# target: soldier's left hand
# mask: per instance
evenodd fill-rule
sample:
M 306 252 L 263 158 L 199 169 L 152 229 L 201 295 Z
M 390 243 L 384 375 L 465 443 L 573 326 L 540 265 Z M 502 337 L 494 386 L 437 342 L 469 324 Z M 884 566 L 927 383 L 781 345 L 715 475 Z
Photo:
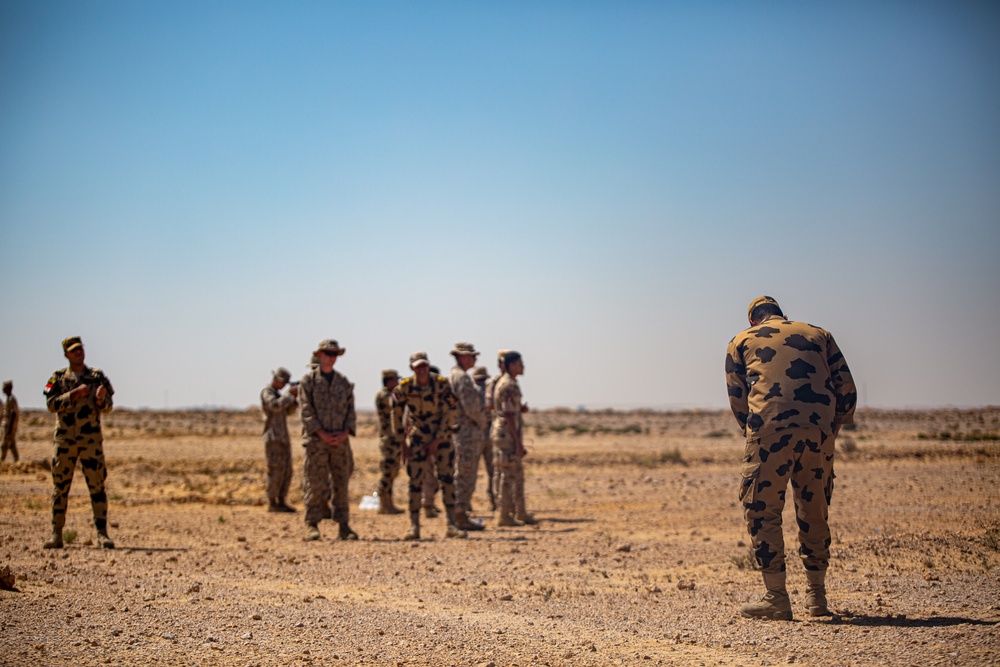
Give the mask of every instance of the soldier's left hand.
M 106 388 L 102 385 L 96 389 L 95 394 L 95 398 L 97 403 L 103 405 L 107 392 Z

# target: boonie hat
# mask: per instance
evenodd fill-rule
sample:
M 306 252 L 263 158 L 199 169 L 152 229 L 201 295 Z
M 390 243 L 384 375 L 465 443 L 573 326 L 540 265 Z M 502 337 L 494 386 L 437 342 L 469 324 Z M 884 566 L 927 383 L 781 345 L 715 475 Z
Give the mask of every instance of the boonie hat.
M 323 339 L 320 343 L 316 350 L 317 354 L 325 351 L 329 352 L 330 351 L 336 352 L 338 356 L 342 355 L 346 352 L 346 348 L 341 348 L 336 340 L 332 339 Z
M 83 347 L 82 339 L 79 336 L 66 338 L 62 341 L 62 345 L 64 352 L 68 352 L 79 347 Z
M 283 367 L 280 367 L 273 372 L 273 377 L 280 379 L 287 383 L 291 380 L 291 374 L 289 370 Z
M 426 352 L 422 351 L 417 351 L 410 355 L 410 367 L 414 368 L 421 365 L 429 365 L 429 361 Z
M 478 356 L 479 352 L 475 350 L 474 345 L 467 342 L 456 342 L 450 354 L 457 356 L 462 354 L 466 354 L 474 356 Z

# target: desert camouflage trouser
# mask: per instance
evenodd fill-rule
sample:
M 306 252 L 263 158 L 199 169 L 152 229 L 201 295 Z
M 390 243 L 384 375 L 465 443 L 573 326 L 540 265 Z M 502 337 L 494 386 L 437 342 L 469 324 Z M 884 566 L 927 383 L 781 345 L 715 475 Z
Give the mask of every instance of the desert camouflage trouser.
M 380 477 L 378 491 L 380 497 L 391 496 L 394 481 L 398 475 L 401 466 L 402 450 L 402 443 L 396 440 L 388 438 L 381 438 L 379 443 L 380 455 Z
M 524 475 L 522 459 L 516 455 L 516 447 L 510 437 L 493 439 L 494 468 L 497 476 L 497 505 L 501 516 L 513 515 L 523 515 L 526 511 L 524 492 Z
M 14 435 L 10 434 L 3 438 L 2 449 L 0 452 L 0 461 L 5 460 L 9 449 L 13 459 L 16 463 L 19 459 L 19 455 L 16 444 Z
M 55 442 L 55 454 L 52 460 L 53 493 L 52 498 L 52 525 L 54 533 L 61 533 L 65 523 L 69 494 L 77 461 L 79 460 L 90 494 L 95 526 L 99 532 L 106 533 L 107 521 L 107 498 L 104 485 L 107 475 L 102 440 L 75 443 Z
M 497 493 L 497 483 L 498 477 L 495 473 L 493 448 L 490 440 L 489 433 L 490 429 L 488 428 L 483 431 L 483 445 L 481 455 L 482 460 L 485 466 L 487 475 L 487 491 L 491 504 L 495 506 Z
M 446 509 L 452 509 L 455 504 L 454 470 L 455 462 L 455 453 L 451 441 L 447 440 L 439 443 L 436 453 L 432 458 L 429 452 L 430 441 L 418 432 L 409 438 L 410 455 L 406 465 L 409 478 L 409 509 L 410 513 L 419 511 L 426 478 L 436 469 L 437 476 L 442 492 L 442 500 Z M 428 500 L 428 504 L 433 502 L 433 494 Z
M 327 512 L 331 502 L 333 507 L 332 520 L 340 522 L 347 522 L 349 517 L 348 483 L 354 467 L 353 453 L 348 440 L 337 446 L 331 446 L 318 439 L 307 442 L 305 446 L 305 457 L 303 479 L 303 501 L 306 507 L 304 520 L 307 525 L 317 524 L 324 518 L 330 518 Z
M 471 511 L 471 502 L 477 481 L 478 465 L 484 446 L 482 429 L 473 424 L 463 425 L 455 435 L 456 468 L 455 472 L 456 506 L 467 511 Z
M 757 563 L 764 573 L 785 572 L 785 558 L 782 528 L 782 516 L 788 484 L 791 480 L 798 527 L 799 553 L 806 569 L 815 571 L 826 570 L 829 562 L 831 535 L 828 522 L 828 512 L 833 489 L 834 438 L 823 433 L 820 429 L 807 428 L 782 431 L 763 438 L 748 438 L 742 468 L 742 479 L 739 495 Z
M 266 435 L 264 440 L 267 465 L 267 498 L 272 504 L 285 501 L 290 485 L 292 477 L 292 463 L 291 444 L 289 440 L 270 439 Z

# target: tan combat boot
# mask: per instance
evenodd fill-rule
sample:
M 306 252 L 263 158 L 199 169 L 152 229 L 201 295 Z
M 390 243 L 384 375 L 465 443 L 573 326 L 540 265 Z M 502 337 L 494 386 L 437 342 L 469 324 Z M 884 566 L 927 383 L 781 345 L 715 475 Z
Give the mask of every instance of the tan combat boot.
M 831 615 L 828 605 L 826 594 L 825 581 L 825 571 L 812 571 L 806 570 L 807 585 L 805 605 L 810 616 L 827 616 Z
M 526 525 L 536 525 L 538 522 L 534 516 L 534 515 L 525 511 L 519 512 L 515 515 L 516 520 Z
M 435 518 L 439 516 L 440 512 L 438 508 L 433 505 L 425 505 L 424 508 L 425 516 L 428 518 Z
M 311 523 L 313 524 L 309 524 L 309 530 L 306 537 L 304 539 L 307 541 L 316 541 L 320 539 L 320 532 L 316 523 Z
M 379 495 L 379 507 L 378 514 L 389 515 L 394 515 L 403 513 L 403 510 L 394 505 L 393 500 L 392 491 Z
M 411 520 L 411 524 L 410 528 L 403 538 L 405 540 L 419 540 L 420 536 L 419 511 L 410 513 Z
M 43 544 L 43 548 L 48 549 L 63 549 L 63 541 L 61 531 L 53 530 L 53 531 L 49 539 Z
M 786 575 L 784 571 L 777 573 L 763 573 L 766 590 L 765 594 L 759 602 L 744 604 L 741 608 L 741 614 L 746 617 L 753 618 L 764 618 L 772 620 L 792 620 L 792 613 L 790 603 L 785 584 Z
M 112 539 L 108 536 L 106 532 L 102 531 L 98 531 L 98 537 L 97 542 L 100 547 L 106 549 L 115 549 L 115 544 Z
M 455 538 L 462 539 L 467 538 L 468 532 L 459 528 L 453 524 L 448 524 L 446 532 L 446 538 Z
M 348 523 L 346 520 L 342 520 L 339 524 L 338 537 L 339 540 L 358 540 L 358 534 L 350 528 Z
M 485 530 L 483 526 L 470 520 L 467 512 L 461 508 L 456 508 L 454 525 L 463 530 L 468 531 L 478 531 Z

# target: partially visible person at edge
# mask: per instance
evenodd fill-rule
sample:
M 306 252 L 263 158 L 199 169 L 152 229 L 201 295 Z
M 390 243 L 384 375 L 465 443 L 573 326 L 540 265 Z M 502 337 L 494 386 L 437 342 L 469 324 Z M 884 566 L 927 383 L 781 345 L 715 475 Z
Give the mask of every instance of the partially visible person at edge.
M 267 466 L 267 484 L 268 512 L 294 512 L 295 510 L 287 504 L 286 499 L 292 477 L 292 462 L 291 443 L 286 417 L 294 413 L 298 406 L 298 387 L 292 384 L 286 394 L 280 393 L 291 381 L 291 374 L 287 369 L 280 367 L 272 373 L 272 381 L 260 392 L 261 406 L 264 422 L 263 436 Z
M 404 432 L 402 428 L 402 407 L 393 400 L 392 391 L 399 383 L 398 371 L 389 369 L 382 371 L 382 387 L 376 394 L 375 405 L 380 456 L 380 477 L 377 491 L 379 500 L 379 514 L 399 514 L 404 512 L 393 503 L 393 486 L 401 465 Z M 394 411 L 399 413 L 394 420 L 393 416 Z
M 749 328 L 734 337 L 728 346 L 725 367 L 730 407 L 747 438 L 739 494 L 756 561 L 762 573 L 766 593 L 759 602 L 742 605 L 742 616 L 791 621 L 792 611 L 786 587 L 786 568 L 781 519 L 788 485 L 791 480 L 798 527 L 799 552 L 807 579 L 805 606 L 811 616 L 829 615 L 825 581 L 830 555 L 829 507 L 833 491 L 835 439 L 843 425 L 852 423 L 857 397 L 855 384 L 848 366 L 832 335 L 820 327 L 788 320 L 774 298 L 762 295 L 751 302 L 748 309 Z
M 483 430 L 483 447 L 481 456 L 486 472 L 489 507 L 491 512 L 496 511 L 495 479 L 492 447 L 489 435 L 492 418 L 492 411 L 486 401 L 486 385 L 489 378 L 489 371 L 483 366 L 475 366 L 471 372 L 471 376 L 477 387 L 484 413 L 486 424 Z
M 466 538 L 468 533 L 455 524 L 454 450 L 451 439 L 451 431 L 457 407 L 457 400 L 451 390 L 446 379 L 438 375 L 432 375 L 426 353 L 421 351 L 410 355 L 410 365 L 413 375 L 402 380 L 393 391 L 394 400 L 410 414 L 403 451 L 409 478 L 409 507 L 411 526 L 403 539 L 420 540 L 420 508 L 424 477 L 436 468 L 447 519 L 446 538 Z
M 435 498 L 440 490 L 437 471 L 437 460 L 431 457 L 428 464 L 428 474 L 424 474 L 424 479 L 421 496 L 425 517 L 430 518 L 437 518 L 441 513 L 441 509 L 435 505 Z M 432 381 L 440 375 L 440 369 L 432 363 L 429 367 L 430 373 L 430 377 Z M 404 415 L 404 426 L 408 433 L 409 415 L 409 411 L 407 410 Z
M 455 485 L 456 495 L 455 524 L 465 530 L 483 530 L 483 525 L 470 520 L 472 509 L 471 501 L 477 481 L 478 465 L 484 445 L 483 433 L 486 426 L 486 418 L 478 390 L 468 372 L 474 365 L 479 353 L 470 342 L 457 342 L 450 354 L 455 358 L 456 364 L 451 370 L 448 377 L 449 385 L 458 402 L 456 427 L 454 438 L 456 457 Z
M 46 385 L 44 392 L 48 411 L 58 415 L 54 435 L 55 451 L 51 466 L 53 482 L 52 509 L 52 535 L 43 545 L 46 549 L 63 548 L 63 532 L 74 471 L 78 460 L 88 486 L 99 546 L 110 549 L 116 546 L 107 533 L 107 499 L 105 488 L 107 473 L 104 454 L 101 415 L 112 411 L 114 390 L 109 380 L 100 369 L 86 367 L 84 345 L 79 337 L 70 337 L 61 341 L 64 354 L 69 363 L 67 368 L 55 371 Z
M 335 363 L 346 350 L 340 347 L 336 340 L 323 339 L 315 352 L 319 363 L 302 377 L 299 386 L 302 426 L 302 443 L 305 448 L 303 483 L 305 510 L 305 522 L 309 529 L 305 540 L 312 541 L 320 539 L 319 524 L 333 502 L 332 518 L 338 523 L 338 540 L 356 540 L 359 536 L 349 527 L 349 508 L 348 485 L 354 464 L 349 436 L 356 435 L 356 423 L 354 387 L 343 375 L 334 370 Z
M 3 386 L 3 392 L 6 397 L 3 403 L 2 417 L 0 417 L 0 437 L 2 437 L 2 452 L 0 452 L 0 462 L 4 461 L 9 450 L 15 463 L 19 461 L 19 455 L 16 443 L 16 436 L 19 418 L 19 410 L 18 403 L 12 392 L 13 386 L 12 381 L 4 381 Z
M 499 478 L 498 502 L 500 514 L 497 526 L 511 526 L 537 523 L 535 519 L 525 508 L 523 458 L 526 454 L 523 439 L 523 414 L 528 412 L 528 405 L 522 401 L 522 395 L 516 378 L 524 373 L 524 365 L 520 352 L 506 351 L 502 361 L 504 373 L 494 387 L 493 427 L 491 433 L 494 456 L 494 465 Z

